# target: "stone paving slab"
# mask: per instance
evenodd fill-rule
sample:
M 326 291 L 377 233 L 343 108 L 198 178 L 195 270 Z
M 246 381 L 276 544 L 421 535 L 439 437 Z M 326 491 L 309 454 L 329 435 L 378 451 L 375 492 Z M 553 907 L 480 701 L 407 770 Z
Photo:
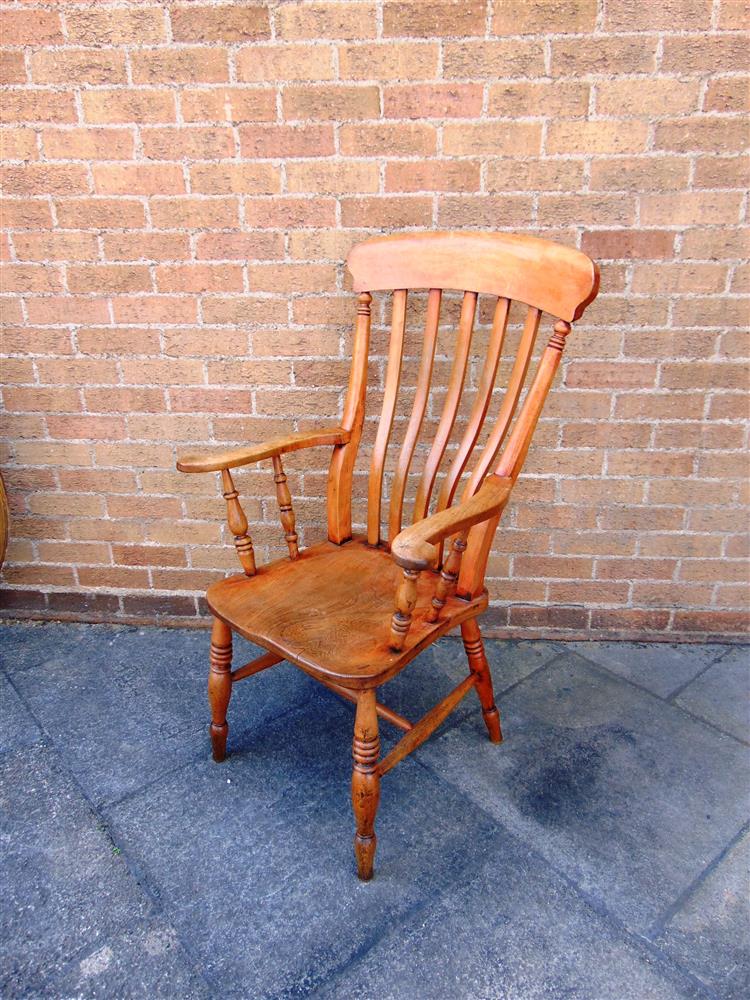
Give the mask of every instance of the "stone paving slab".
M 750 835 L 744 834 L 692 892 L 669 920 L 658 940 L 665 950 L 726 1000 L 746 1000 L 750 995 Z
M 314 996 L 331 1000 L 458 1000 L 487 1000 L 492 997 L 519 1000 L 672 1000 L 706 997 L 700 986 L 638 942 L 624 937 L 620 928 L 595 912 L 558 876 L 554 875 L 516 838 L 504 831 L 489 843 L 482 866 L 428 907 L 393 927 L 367 953 Z
M 117 838 L 156 891 L 165 914 L 203 964 L 211 981 L 222 995 L 266 997 L 302 993 L 320 984 L 396 919 L 476 867 L 498 826 L 448 785 L 440 783 L 415 761 L 407 761 L 384 780 L 378 826 L 379 844 L 375 880 L 366 886 L 356 880 L 352 847 L 353 827 L 349 798 L 351 712 L 323 693 L 300 709 L 242 739 L 244 744 L 220 767 L 203 760 L 163 779 L 155 794 L 135 795 L 106 813 Z
M 677 704 L 710 723 L 744 741 L 750 743 L 750 648 L 738 647 L 730 651 L 689 684 L 676 699 Z
M 360 885 L 354 874 L 349 780 L 353 708 L 287 664 L 240 683 L 230 704 L 230 758 L 221 766 L 209 761 L 205 700 L 207 631 L 26 623 L 0 630 L 0 996 L 12 998 L 258 997 L 491 998 L 507 1000 L 744 999 L 750 983 L 746 897 L 749 748 L 739 741 L 737 705 L 748 690 L 747 647 L 667 647 L 644 644 L 573 644 L 518 642 L 487 643 L 507 739 L 500 748 L 489 744 L 473 692 L 432 740 L 385 778 L 377 828 L 380 839 L 374 882 Z M 465 674 L 461 640 L 447 636 L 385 689 L 383 701 L 415 720 Z M 236 643 L 236 665 L 255 655 L 250 643 Z M 381 735 L 387 748 L 400 734 L 384 724 Z
M 151 914 L 151 904 L 126 867 L 124 860 L 53 751 L 45 747 L 34 747 L 0 755 L 0 831 L 3 859 L 0 868 L 0 997 L 33 996 L 77 953 L 102 945 L 110 935 Z
M 478 803 L 569 875 L 584 891 L 637 932 L 644 933 L 738 831 L 750 814 L 747 798 L 736 791 L 747 786 L 750 752 L 733 739 L 705 726 L 679 710 L 599 670 L 571 651 L 552 661 L 545 670 L 517 686 L 499 705 L 507 741 L 497 748 L 480 739 L 484 728 L 475 715 L 421 748 L 422 757 L 436 773 Z
M 41 731 L 18 696 L 6 675 L 0 674 L 0 752 L 17 749 L 21 747 L 32 745 L 40 740 L 42 736 Z
M 55 998 L 81 998 L 85 1000 L 122 1000 L 126 998 L 162 998 L 166 1000 L 206 1000 L 213 995 L 204 980 L 193 970 L 191 961 L 185 954 L 174 928 L 155 917 L 146 921 L 138 921 L 74 961 L 69 966 L 50 975 L 44 985 L 43 995 Z
M 661 697 L 667 698 L 689 682 L 709 665 L 727 651 L 725 646 L 714 644 L 634 643 L 591 641 L 568 643 L 567 648 L 621 676 Z
M 48 732 L 88 796 L 98 804 L 114 801 L 205 752 L 208 717 L 206 686 L 209 633 L 204 630 L 153 630 L 73 625 L 56 627 L 54 652 L 48 661 L 37 662 L 41 653 L 36 648 L 43 630 L 31 629 L 29 650 L 16 663 L 12 678 L 34 714 Z M 276 716 L 307 695 L 314 683 L 288 664 L 253 678 L 254 686 L 239 684 L 233 704 L 233 715 L 239 728 Z M 257 648 L 239 639 L 235 644 L 238 664 L 259 654 Z M 71 629 L 75 635 L 58 643 L 59 628 Z M 30 660 L 37 663 L 35 670 L 27 665 Z

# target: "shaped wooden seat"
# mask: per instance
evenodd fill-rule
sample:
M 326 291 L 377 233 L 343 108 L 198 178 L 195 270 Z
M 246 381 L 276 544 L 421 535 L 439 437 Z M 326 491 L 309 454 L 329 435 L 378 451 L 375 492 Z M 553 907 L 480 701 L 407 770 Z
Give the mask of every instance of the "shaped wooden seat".
M 401 574 L 386 549 L 369 547 L 361 536 L 341 546 L 327 541 L 303 551 L 297 561 L 279 560 L 249 579 L 242 574 L 211 585 L 206 597 L 212 613 L 240 634 L 296 664 L 320 680 L 337 682 L 353 689 L 379 685 L 394 675 L 425 647 L 458 624 L 485 609 L 488 600 L 484 594 L 469 602 L 449 597 L 439 621 L 427 621 L 439 575 L 433 572 L 421 573 L 415 610 L 403 649 L 396 651 L 389 645 L 389 630 L 384 627 L 393 613 L 394 594 Z
M 572 326 L 598 292 L 598 269 L 582 252 L 540 240 L 511 234 L 412 233 L 370 240 L 353 249 L 347 261 L 358 297 L 350 382 L 340 425 L 290 434 L 252 447 L 181 457 L 177 467 L 184 472 L 220 471 L 229 525 L 244 573 L 211 585 L 206 596 L 214 618 L 209 671 L 210 732 L 215 760 L 224 760 L 228 729 L 226 717 L 233 684 L 286 659 L 356 705 L 353 745 L 352 799 L 356 823 L 355 850 L 360 879 L 372 877 L 376 840 L 374 828 L 381 778 L 400 760 L 422 743 L 472 688 L 476 689 L 491 741 L 501 742 L 500 722 L 477 619 L 488 603 L 483 577 L 496 528 L 520 471 Z M 415 724 L 378 702 L 375 692 L 437 638 L 460 625 L 469 666 L 467 678 Z M 366 535 L 353 535 L 351 499 L 353 471 L 365 416 L 372 292 L 392 292 L 391 331 L 380 419 L 371 454 Z M 281 458 L 286 452 L 327 445 L 332 448 L 328 484 L 328 540 L 300 552 L 293 505 Z M 270 459 L 279 514 L 290 557 L 259 569 L 231 469 Z M 409 289 L 427 289 L 425 330 L 412 405 L 391 477 L 385 473 L 401 380 Z M 415 466 L 430 395 L 444 289 L 464 292 L 454 343 L 454 354 L 440 415 L 420 473 Z M 492 325 L 464 431 L 452 442 L 468 369 L 479 295 L 489 295 L 494 302 Z M 526 305 L 526 317 L 507 384 L 495 400 L 497 375 L 513 298 Z M 558 319 L 517 415 L 543 311 Z M 254 662 L 232 669 L 233 630 L 268 650 Z M 380 759 L 378 716 L 403 730 L 405 735 L 385 757 Z M 485 421 L 494 409 L 487 434 L 469 473 L 470 463 Z M 384 484 L 391 486 L 387 512 L 383 507 Z M 413 503 L 407 504 L 408 482 L 415 483 Z

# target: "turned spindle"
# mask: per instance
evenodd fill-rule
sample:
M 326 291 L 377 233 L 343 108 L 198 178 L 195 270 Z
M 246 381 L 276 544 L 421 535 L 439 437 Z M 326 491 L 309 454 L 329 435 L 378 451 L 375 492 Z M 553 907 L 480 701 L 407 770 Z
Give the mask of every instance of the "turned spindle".
M 274 481 L 276 485 L 277 500 L 280 513 L 280 517 L 291 559 L 296 559 L 298 555 L 298 536 L 295 529 L 295 519 L 290 492 L 287 483 L 287 478 L 284 472 L 280 455 L 276 455 L 272 457 L 274 473 Z
M 395 651 L 400 651 L 403 647 L 405 639 L 410 627 L 413 612 L 417 598 L 417 583 L 419 576 L 419 570 L 404 569 L 402 580 L 398 588 L 396 596 L 396 609 L 392 617 L 391 625 L 390 648 Z
M 358 696 L 352 748 L 353 764 L 351 794 L 356 827 L 354 845 L 359 878 L 366 881 L 372 878 L 377 839 L 374 830 L 374 823 L 380 797 L 380 777 L 377 771 L 377 763 L 380 751 L 378 728 L 376 694 L 374 688 L 360 692 Z
M 227 505 L 227 520 L 229 528 L 234 537 L 234 542 L 240 562 L 246 575 L 253 576 L 256 572 L 254 552 L 252 541 L 248 533 L 248 522 L 243 509 L 238 499 L 238 492 L 235 487 L 228 468 L 221 470 L 223 489 L 223 496 Z
M 562 352 L 565 348 L 566 338 L 570 333 L 572 328 L 570 323 L 560 320 L 555 323 L 553 335 L 551 337 L 548 346 L 556 349 Z
M 467 547 L 467 531 L 455 536 L 452 546 L 440 573 L 436 588 L 426 620 L 433 623 L 438 621 L 441 612 L 448 598 L 455 590 L 460 570 L 462 556 Z

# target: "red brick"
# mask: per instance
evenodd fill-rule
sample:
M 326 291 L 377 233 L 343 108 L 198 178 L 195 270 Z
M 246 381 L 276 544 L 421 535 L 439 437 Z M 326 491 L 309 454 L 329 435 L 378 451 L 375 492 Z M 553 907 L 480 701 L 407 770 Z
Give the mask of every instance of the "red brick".
M 535 41 L 514 39 L 498 41 L 472 40 L 450 41 L 444 43 L 444 74 L 445 78 L 475 79 L 522 76 L 541 76 L 545 74 L 544 44 L 540 39 Z
M 387 157 L 428 155 L 436 153 L 437 131 L 433 125 L 421 124 L 397 124 L 393 123 L 377 124 L 359 124 L 343 125 L 339 130 L 341 154 L 355 156 L 389 156 Z
M 67 233 L 58 232 L 52 233 L 32 234 L 18 233 L 13 236 L 17 259 L 43 262 L 49 260 L 69 260 L 73 262 L 83 260 L 95 260 L 99 257 L 98 242 L 94 234 L 82 233 Z
M 23 160 L 38 159 L 36 132 L 31 128 L 24 127 L 22 128 L 5 128 L 0 131 L 0 155 L 3 160 Z
M 552 39 L 552 76 L 570 76 L 578 78 L 594 75 L 649 74 L 655 71 L 658 38 L 654 35 L 625 34 L 621 35 L 598 35 L 595 44 L 581 44 L 581 38 Z
M 672 30 L 676 27 L 688 31 L 707 29 L 711 26 L 711 0 L 663 0 L 658 5 L 633 3 L 633 0 L 609 0 L 605 14 L 604 25 L 606 30 L 636 31 L 641 30 Z
M 265 7 L 245 5 L 235 8 L 231 5 L 212 6 L 197 4 L 192 4 L 182 7 L 172 7 L 170 13 L 173 39 L 178 42 L 220 42 L 237 43 L 254 41 L 270 38 L 269 10 Z
M 482 87 L 475 84 L 419 84 L 410 86 L 393 85 L 384 87 L 384 116 L 391 118 L 418 118 L 473 117 L 478 115 L 481 110 L 482 98 Z
M 27 91 L 17 90 L 7 90 L 4 94 L 2 105 L 0 105 L 0 123 L 4 124 L 18 122 L 51 122 L 68 123 L 75 122 L 77 118 L 74 95 L 41 88 Z
M 180 48 L 174 49 L 155 49 L 131 52 L 130 57 L 134 84 L 217 83 L 227 82 L 229 78 L 228 60 L 226 52 L 219 48 Z
M 206 89 L 185 89 L 181 95 L 182 116 L 186 122 L 240 123 L 247 121 L 273 121 L 276 117 L 276 102 L 274 90 L 266 88 L 236 87 Z
M 23 52 L 19 51 L 4 50 L 0 52 L 0 84 L 6 85 L 26 82 L 27 77 Z
M 73 83 L 94 84 L 123 84 L 127 82 L 125 54 L 114 50 L 66 49 L 60 50 L 34 52 L 31 57 L 31 72 L 34 83 L 67 84 Z
M 278 7 L 276 15 L 276 28 L 278 37 L 284 39 L 340 39 L 374 37 L 376 30 L 376 15 L 374 3 L 321 2 L 309 0 L 304 4 L 286 4 Z
M 596 0 L 534 0 L 534 2 L 515 5 L 503 3 L 496 6 L 492 24 L 492 31 L 496 34 L 574 33 L 591 32 L 596 24 L 597 8 Z
M 386 0 L 383 11 L 383 30 L 385 35 L 395 37 L 404 36 L 419 37 L 481 35 L 485 33 L 486 0 L 424 0 L 418 5 L 404 0 Z
M 123 233 L 103 236 L 104 257 L 110 261 L 169 260 L 181 259 L 189 256 L 190 250 L 188 236 L 180 233 Z
M 176 164 L 143 165 L 139 164 L 127 165 L 102 165 L 96 164 L 92 167 L 96 193 L 105 195 L 118 194 L 141 194 L 139 195 L 180 193 L 186 190 L 182 167 Z
M 97 229 L 124 228 L 137 229 L 145 227 L 145 213 L 142 203 L 135 200 L 120 198 L 115 199 L 101 198 L 75 198 L 55 201 L 55 208 L 59 226 L 66 229 L 88 228 Z
M 280 181 L 278 168 L 269 164 L 243 163 L 226 162 L 194 165 L 190 168 L 191 188 L 194 193 L 221 194 L 271 194 L 280 191 Z
M 396 44 L 384 42 L 340 46 L 338 52 L 340 79 L 345 80 L 368 80 L 381 81 L 403 79 L 431 79 L 438 74 L 439 49 L 437 44 L 430 42 L 401 42 Z
M 5 46 L 50 45 L 64 44 L 64 39 L 59 15 L 57 12 L 34 9 L 27 10 L 7 8 L 0 13 L 0 36 Z
M 400 191 L 478 191 L 480 186 L 480 172 L 479 163 L 475 161 L 429 161 L 425 162 L 395 162 L 386 165 L 386 178 L 385 187 L 387 192 Z
M 445 154 L 463 156 L 468 155 L 511 156 L 538 155 L 541 146 L 542 126 L 538 123 L 504 121 L 487 123 L 446 125 L 443 130 L 443 149 Z
M 305 80 L 318 81 L 333 79 L 333 47 L 323 45 L 290 44 L 280 45 L 248 46 L 238 51 L 236 58 L 237 79 L 243 82 L 265 82 Z
M 306 198 L 282 196 L 274 198 L 259 198 L 247 199 L 245 203 L 245 216 L 247 224 L 252 227 L 282 229 L 305 227 L 322 227 L 334 225 L 335 215 L 335 201 L 330 198 Z
M 283 112 L 285 120 L 311 119 L 340 121 L 373 118 L 380 117 L 380 95 L 377 87 L 364 85 L 356 86 L 337 84 L 328 85 L 308 86 L 290 85 L 284 89 L 282 98 Z
M 36 324 L 64 324 L 109 323 L 109 314 L 106 299 L 77 298 L 72 296 L 59 297 L 55 296 L 28 300 L 26 306 L 29 322 Z
M 166 23 L 163 9 L 159 6 L 124 9 L 99 6 L 80 10 L 70 10 L 66 12 L 66 25 L 68 41 L 90 46 L 103 45 L 147 45 L 166 41 Z
M 283 159 L 288 158 L 332 155 L 334 151 L 333 126 L 328 125 L 244 125 L 239 130 L 241 156 L 254 159 L 259 158 Z
M 235 259 L 239 260 L 281 258 L 284 254 L 283 241 L 280 234 L 259 232 L 251 234 L 237 233 L 206 233 L 199 236 L 196 243 L 198 259 Z
M 168 91 L 159 91 L 148 89 L 129 89 L 82 91 L 81 99 L 85 121 L 95 124 L 167 123 L 176 121 L 176 106 L 174 93 Z
M 163 128 L 142 128 L 141 133 L 144 156 L 150 159 L 161 160 L 193 159 L 206 160 L 214 160 L 232 157 L 235 151 L 235 143 L 231 129 L 227 127 L 194 127 L 178 126 Z
M 156 268 L 157 287 L 160 292 L 206 292 L 243 291 L 242 268 L 236 265 L 185 264 L 187 265 L 163 265 Z
M 155 228 L 174 229 L 225 228 L 237 227 L 239 223 L 239 199 L 230 197 L 200 197 L 185 196 L 181 197 L 153 197 L 149 203 L 152 222 Z
M 582 239 L 582 249 L 596 259 L 648 259 L 671 258 L 674 251 L 674 233 L 663 230 L 642 230 L 625 229 L 621 230 L 597 230 L 585 232 Z
M 74 160 L 120 160 L 131 159 L 134 154 L 134 134 L 130 129 L 94 128 L 79 128 L 65 129 L 49 128 L 42 131 L 42 139 L 45 156 L 49 159 Z

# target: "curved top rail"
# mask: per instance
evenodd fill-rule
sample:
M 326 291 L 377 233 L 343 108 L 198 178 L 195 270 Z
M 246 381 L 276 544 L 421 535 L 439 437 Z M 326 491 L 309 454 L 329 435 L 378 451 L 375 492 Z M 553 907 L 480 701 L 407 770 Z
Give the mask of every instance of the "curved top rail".
M 570 322 L 579 318 L 598 292 L 599 272 L 597 265 L 581 251 L 535 237 L 506 233 L 460 232 L 414 232 L 374 238 L 355 246 L 348 256 L 347 265 L 353 277 L 355 291 L 371 291 L 415 288 L 446 288 L 491 294 L 519 301 Z

